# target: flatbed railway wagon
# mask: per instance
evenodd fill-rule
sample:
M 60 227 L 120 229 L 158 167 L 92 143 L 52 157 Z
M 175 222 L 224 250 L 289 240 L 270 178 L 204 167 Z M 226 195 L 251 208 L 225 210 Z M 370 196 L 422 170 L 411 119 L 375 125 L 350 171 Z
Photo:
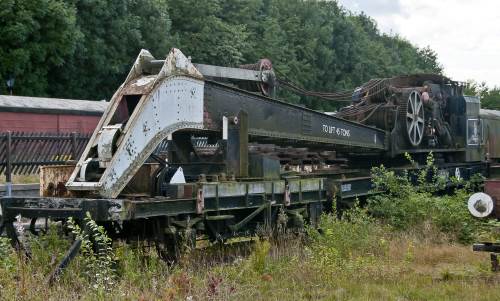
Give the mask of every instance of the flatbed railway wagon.
M 305 223 L 316 225 L 322 212 L 332 209 L 333 204 L 343 204 L 372 193 L 370 168 L 381 164 L 397 169 L 409 167 L 404 154 L 410 153 L 420 163 L 432 151 L 442 176 L 467 178 L 477 173 L 488 175 L 490 165 L 498 159 L 498 152 L 486 151 L 493 146 L 486 140 L 495 137 L 497 117 L 491 117 L 490 133 L 486 135 L 478 98 L 463 96 L 463 85 L 439 75 L 417 75 L 373 80 L 358 88 L 352 96 L 352 104 L 331 115 L 298 106 L 273 98 L 278 81 L 269 60 L 235 68 L 194 64 L 177 49 L 172 49 L 165 60 L 156 60 L 148 51 L 142 50 L 125 81 L 114 95 L 76 166 L 54 167 L 42 175 L 42 196 L 2 198 L 3 224 L 14 244 L 19 244 L 14 225 L 16 216 L 31 218 L 33 226 L 37 219 L 65 220 L 70 217 L 81 221 L 88 212 L 97 223 L 104 226 L 113 239 L 137 238 L 154 243 L 160 255 L 167 260 L 175 259 L 181 248 L 181 242 L 196 243 L 196 239 L 202 236 L 214 241 L 254 233 L 260 228 L 273 229 L 279 226 L 301 227 Z M 47 192 L 50 185 L 63 188 Z

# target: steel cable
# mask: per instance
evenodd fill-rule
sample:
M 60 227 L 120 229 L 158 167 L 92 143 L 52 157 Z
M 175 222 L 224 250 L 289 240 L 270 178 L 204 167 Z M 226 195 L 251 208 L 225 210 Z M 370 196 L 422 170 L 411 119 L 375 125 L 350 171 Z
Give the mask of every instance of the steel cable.
M 285 76 L 281 71 L 275 70 L 280 77 L 276 79 L 279 85 L 301 95 L 317 97 L 322 99 L 331 101 L 348 102 L 352 102 L 352 96 L 355 90 L 344 90 L 336 92 L 326 92 L 310 91 L 303 88 L 298 85 Z M 365 99 L 368 97 L 376 95 L 383 91 L 386 85 L 381 85 L 381 83 L 384 83 L 386 79 L 373 79 L 360 87 L 361 91 L 365 91 L 368 93 L 361 98 Z M 371 91 L 372 89 L 377 87 L 378 85 L 379 89 L 374 89 L 377 91 Z

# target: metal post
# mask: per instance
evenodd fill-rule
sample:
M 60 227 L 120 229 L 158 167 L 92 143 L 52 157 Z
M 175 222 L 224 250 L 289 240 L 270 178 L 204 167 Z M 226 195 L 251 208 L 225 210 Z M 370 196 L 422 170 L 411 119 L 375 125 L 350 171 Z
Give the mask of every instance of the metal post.
M 248 116 L 246 112 L 240 111 L 237 117 L 233 117 L 228 127 L 228 135 L 226 152 L 227 170 L 228 174 L 238 177 L 248 177 Z
M 77 160 L 78 156 L 77 151 L 77 140 L 76 136 L 77 134 L 76 132 L 72 132 L 71 134 L 71 138 L 72 148 L 71 147 L 72 153 L 72 160 Z
M 6 180 L 6 196 L 11 198 L 12 194 L 12 188 L 11 167 L 11 159 L 12 161 L 11 154 L 11 149 L 12 135 L 11 131 L 7 131 L 6 142 L 6 168 L 5 172 Z
M 63 270 L 68 266 L 71 261 L 78 253 L 81 247 L 82 241 L 81 239 L 77 238 L 73 243 L 61 261 L 58 265 L 49 276 L 47 279 L 47 284 L 52 285 L 56 279 L 60 276 Z
M 249 161 L 248 152 L 248 114 L 244 111 L 240 111 L 238 115 L 240 125 L 239 128 L 239 150 L 240 164 L 239 169 L 240 173 L 240 177 L 248 177 L 248 159 Z

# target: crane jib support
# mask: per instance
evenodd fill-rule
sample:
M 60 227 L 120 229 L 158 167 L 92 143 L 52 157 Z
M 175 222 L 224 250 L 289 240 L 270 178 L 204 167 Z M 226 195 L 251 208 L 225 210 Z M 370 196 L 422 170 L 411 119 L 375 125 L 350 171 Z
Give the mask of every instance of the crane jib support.
M 206 126 L 215 130 L 220 130 L 223 116 L 237 116 L 239 112 L 244 111 L 248 116 L 248 135 L 257 137 L 272 138 L 309 142 L 316 142 L 347 146 L 354 146 L 375 149 L 385 150 L 385 132 L 378 129 L 342 119 L 302 107 L 237 89 L 215 82 L 206 81 L 204 90 L 205 110 L 205 122 Z

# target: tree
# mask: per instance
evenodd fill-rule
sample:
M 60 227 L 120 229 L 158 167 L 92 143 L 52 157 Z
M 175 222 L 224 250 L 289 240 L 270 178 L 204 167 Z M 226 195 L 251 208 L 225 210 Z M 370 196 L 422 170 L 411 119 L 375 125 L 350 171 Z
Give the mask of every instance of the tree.
M 468 79 L 470 80 L 467 80 L 464 92 L 465 95 L 469 95 L 481 97 L 487 93 L 488 92 L 488 88 L 485 82 L 478 83 L 478 82 L 472 79 Z
M 15 12 L 18 17 L 8 19 L 8 26 L 0 29 L 8 34 L 19 31 L 21 36 L 24 32 L 18 29 L 15 20 L 22 19 L 24 13 L 16 12 L 18 2 L 29 8 L 34 19 L 48 18 L 44 7 L 58 3 L 60 11 L 66 12 L 42 23 L 48 26 L 42 33 L 49 33 L 33 44 L 16 41 L 16 37 L 5 36 L 6 46 L 0 45 L 0 54 L 4 54 L 6 49 L 18 49 L 24 65 L 31 67 L 30 71 L 20 70 L 15 74 L 35 74 L 30 85 L 34 89 L 25 93 L 62 97 L 96 99 L 109 98 L 124 79 L 133 61 L 141 48 L 146 48 L 159 58 L 163 58 L 171 46 L 179 48 L 195 62 L 228 66 L 235 66 L 245 63 L 253 63 L 262 57 L 271 59 L 278 74 L 309 90 L 322 91 L 333 91 L 353 89 L 372 78 L 424 72 L 441 73 L 442 69 L 438 62 L 436 53 L 428 47 L 420 49 L 401 37 L 381 33 L 373 19 L 364 14 L 354 14 L 339 6 L 336 1 L 318 0 L 213 0 L 209 1 L 187 0 L 40 0 L 47 5 L 40 7 L 26 0 L 5 0 L 0 4 L 3 9 L 0 16 Z M 279 98 L 320 110 L 334 110 L 339 104 L 280 91 Z M 12 68 L 12 53 L 0 58 L 9 62 L 0 65 L 0 75 L 4 76 Z M 26 51 L 32 54 L 39 54 L 38 48 L 47 46 L 44 41 L 51 46 L 49 56 L 46 51 L 41 57 L 21 55 Z M 57 31 L 49 31 L 54 26 L 59 27 Z
M 481 100 L 481 104 L 482 108 L 500 110 L 500 89 L 499 87 L 495 87 L 491 89 L 486 93 L 486 94 L 482 96 Z
M 11 76 L 15 76 L 15 82 L 14 93 L 21 95 L 34 95 L 38 96 L 49 95 L 50 85 L 52 84 L 47 76 L 52 68 L 61 67 L 65 64 L 74 52 L 78 43 L 81 39 L 81 35 L 76 26 L 76 13 L 73 6 L 60 0 L 1 0 L 0 5 L 0 78 L 2 82 L 0 93 L 6 93 L 5 80 Z
M 419 59 L 419 65 L 421 69 L 425 72 L 439 73 L 440 75 L 443 71 L 443 67 L 438 63 L 437 56 L 436 52 L 429 47 L 431 46 L 427 46 L 417 51 L 417 55 Z
M 187 55 L 191 56 L 195 62 L 231 66 L 237 65 L 243 62 L 243 50 L 249 47 L 247 42 L 248 34 L 245 24 L 231 24 L 220 18 L 224 13 L 221 6 L 221 1 L 209 1 L 187 0 L 179 1 L 175 0 L 173 1 L 168 1 L 170 9 L 169 11 L 172 21 L 172 30 L 174 45 L 179 48 Z
M 83 37 L 70 59 L 62 66 L 52 69 L 49 76 L 52 83 L 50 91 L 51 96 L 88 99 L 109 99 L 124 79 L 132 63 L 142 48 L 148 49 L 159 57 L 163 57 L 168 53 L 169 21 L 166 2 L 158 0 L 72 0 L 68 0 L 67 3 L 74 3 L 77 13 L 77 26 Z
M 500 110 L 500 87 L 495 87 L 490 89 L 485 82 L 479 83 L 474 80 L 468 80 L 465 89 L 464 94 L 478 96 L 481 101 L 481 107 L 485 109 L 489 109 Z

